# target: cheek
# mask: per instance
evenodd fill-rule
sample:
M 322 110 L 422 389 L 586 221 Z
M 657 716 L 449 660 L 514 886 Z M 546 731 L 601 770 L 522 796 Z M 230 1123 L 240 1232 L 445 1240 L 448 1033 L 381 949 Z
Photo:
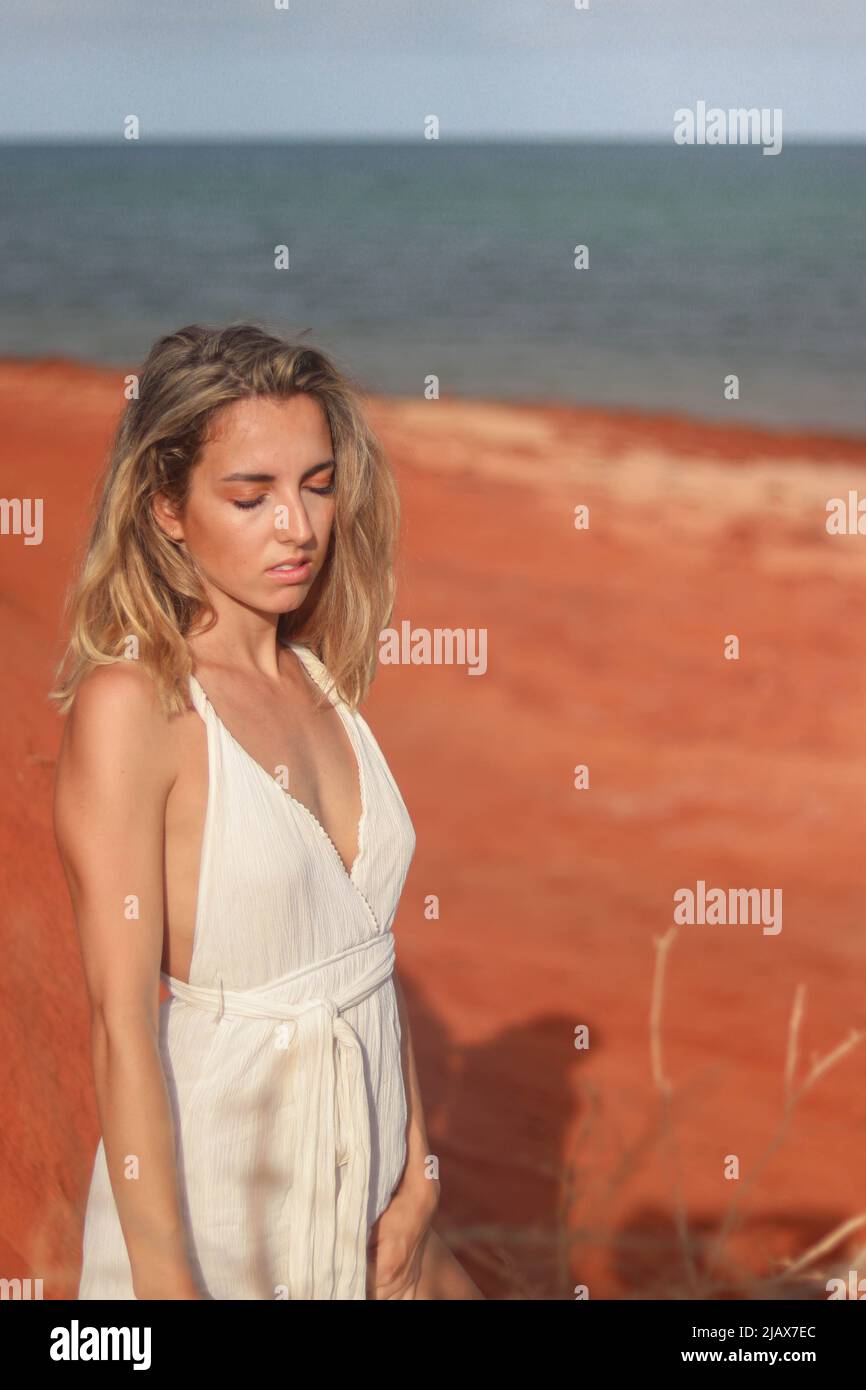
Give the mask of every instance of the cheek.
M 335 515 L 335 503 L 333 498 L 316 498 L 317 506 L 309 508 L 310 523 L 316 537 L 317 543 L 321 548 L 325 547 L 333 527 Z
M 190 549 L 205 572 L 215 577 L 222 577 L 232 573 L 236 578 L 249 570 L 254 570 L 262 550 L 267 522 L 259 515 L 263 508 L 251 512 L 234 508 L 229 502 L 200 510 L 195 517 L 190 519 L 187 529 Z

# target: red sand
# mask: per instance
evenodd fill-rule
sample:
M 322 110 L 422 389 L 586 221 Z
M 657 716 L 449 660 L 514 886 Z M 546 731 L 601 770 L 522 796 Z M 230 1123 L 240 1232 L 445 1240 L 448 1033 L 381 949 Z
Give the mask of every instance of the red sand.
M 400 479 L 404 525 L 396 626 L 488 630 L 488 673 L 480 680 L 455 667 L 383 667 L 364 712 L 388 757 L 415 823 L 419 843 L 396 924 L 399 965 L 409 1001 L 433 1151 L 439 1156 L 443 1195 L 438 1228 L 490 1297 L 566 1298 L 583 1282 L 593 1297 L 667 1297 L 690 1289 L 673 1221 L 680 1196 L 694 1258 L 737 1191 L 745 1203 L 744 1231 L 735 1248 L 745 1267 L 764 1275 L 866 1208 L 864 1041 L 852 1049 L 801 1098 L 785 1139 L 747 1193 L 742 1191 L 782 1118 L 787 1030 L 797 984 L 806 984 L 798 1075 L 866 1023 L 863 989 L 866 783 L 866 538 L 827 536 L 825 502 L 866 484 L 866 442 L 557 406 L 373 399 L 369 409 Z M 64 362 L 0 363 L 0 414 L 7 464 L 3 495 L 44 498 L 44 543 L 0 537 L 7 703 L 3 722 L 2 877 L 4 912 L 1 1276 L 42 1277 L 46 1298 L 74 1296 L 84 1200 L 98 1131 L 90 1067 L 87 1005 L 72 915 L 51 832 L 52 774 L 63 723 L 45 697 L 60 652 L 59 609 L 122 398 L 122 374 Z M 659 1138 L 659 1099 L 651 1076 L 648 1019 L 656 940 L 671 923 L 673 891 L 702 879 L 714 887 L 782 887 L 785 925 L 775 937 L 752 925 L 682 927 L 669 958 L 662 1025 L 664 1069 L 676 1088 L 673 1158 Z M 574 1159 L 571 1263 L 555 1243 L 566 1157 Z M 821 1262 L 822 1280 L 866 1246 L 866 1224 Z M 740 636 L 740 661 L 722 659 L 726 634 Z M 590 765 L 590 790 L 572 789 L 576 764 Z M 590 530 L 573 529 L 576 504 L 590 506 Z M 590 1050 L 574 1051 L 574 1028 L 589 1025 Z M 723 1177 L 728 1154 L 740 1156 L 740 1182 Z M 439 920 L 424 917 L 429 894 L 439 897 Z

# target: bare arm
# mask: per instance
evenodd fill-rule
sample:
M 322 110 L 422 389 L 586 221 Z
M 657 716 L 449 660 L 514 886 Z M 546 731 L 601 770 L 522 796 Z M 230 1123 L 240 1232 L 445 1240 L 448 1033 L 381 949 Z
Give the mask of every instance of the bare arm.
M 166 720 L 158 706 L 150 676 L 131 662 L 98 668 L 81 683 L 67 722 L 55 782 L 54 831 L 73 906 L 91 1008 L 91 1041 L 97 1104 L 110 1179 L 130 1261 L 137 1299 L 197 1297 L 183 1237 L 170 1103 L 159 1051 L 159 977 L 163 940 L 165 806 L 175 775 Z

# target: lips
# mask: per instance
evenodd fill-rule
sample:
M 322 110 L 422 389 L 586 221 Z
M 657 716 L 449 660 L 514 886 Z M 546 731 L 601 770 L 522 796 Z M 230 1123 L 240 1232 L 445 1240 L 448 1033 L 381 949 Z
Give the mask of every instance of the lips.
M 266 572 L 278 572 L 289 571 L 311 563 L 309 557 L 299 557 L 296 559 L 284 561 L 267 568 Z

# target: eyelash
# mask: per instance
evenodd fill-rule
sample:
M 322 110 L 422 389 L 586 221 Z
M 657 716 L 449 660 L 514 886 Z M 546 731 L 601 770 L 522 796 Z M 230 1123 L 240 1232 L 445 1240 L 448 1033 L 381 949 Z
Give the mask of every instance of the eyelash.
M 263 496 L 251 502 L 234 501 L 233 505 L 240 509 L 249 510 L 256 508 L 265 500 Z M 335 490 L 335 484 L 332 480 L 330 484 L 323 488 L 311 488 L 310 490 L 319 495 L 327 496 L 333 494 Z

